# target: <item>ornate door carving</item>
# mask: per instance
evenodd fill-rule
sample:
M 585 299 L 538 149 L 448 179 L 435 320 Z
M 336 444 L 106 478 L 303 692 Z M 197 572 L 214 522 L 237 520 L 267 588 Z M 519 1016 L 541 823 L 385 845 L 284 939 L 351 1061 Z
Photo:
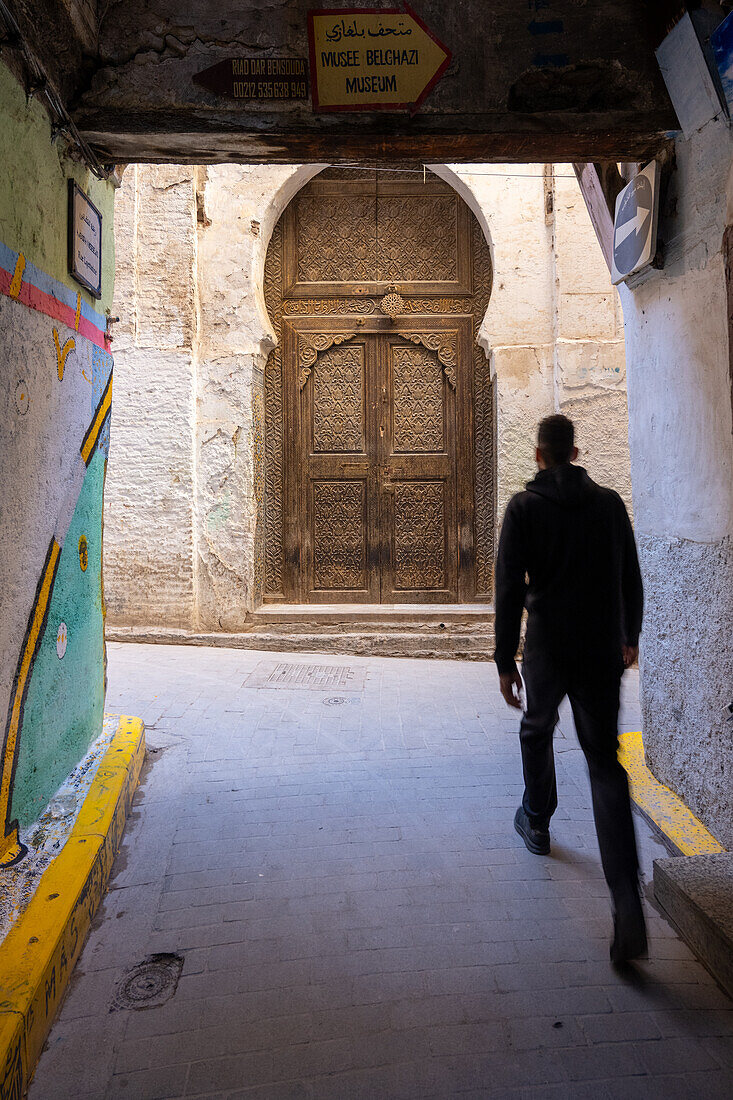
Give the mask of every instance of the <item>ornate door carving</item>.
M 298 372 L 299 403 L 301 415 L 295 425 L 298 438 L 298 464 L 293 473 L 299 507 L 297 542 L 292 549 L 300 558 L 300 577 L 295 579 L 302 598 L 312 601 L 340 602 L 344 600 L 371 602 L 379 601 L 379 575 L 374 559 L 378 538 L 378 516 L 375 496 L 374 427 L 368 400 L 375 369 L 373 340 L 362 338 L 348 343 L 335 338 L 329 347 L 318 354 L 303 379 L 303 367 Z
M 265 371 L 265 457 L 261 587 L 266 598 L 310 602 L 444 602 L 490 597 L 493 567 L 493 399 L 487 359 L 474 342 L 488 302 L 491 274 L 488 248 L 476 221 L 457 194 L 431 174 L 380 173 L 330 169 L 318 176 L 292 202 L 274 230 L 265 270 L 265 297 L 279 340 Z M 404 314 L 390 319 L 379 310 L 379 298 L 395 283 L 404 302 Z
M 409 343 L 398 335 L 385 337 L 381 346 L 382 417 L 381 512 L 384 559 L 381 595 L 386 602 L 410 602 L 426 600 L 445 602 L 457 599 L 456 483 L 457 479 L 456 444 L 455 367 L 450 378 L 434 349 Z

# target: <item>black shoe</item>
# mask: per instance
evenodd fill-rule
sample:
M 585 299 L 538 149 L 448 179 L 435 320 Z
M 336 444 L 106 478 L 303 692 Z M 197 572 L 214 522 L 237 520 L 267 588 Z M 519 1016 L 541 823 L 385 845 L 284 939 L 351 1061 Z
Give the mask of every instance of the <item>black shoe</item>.
M 644 914 L 637 884 L 633 883 L 630 887 L 613 893 L 614 923 L 614 938 L 610 950 L 610 957 L 613 964 L 622 965 L 634 959 L 648 956 L 648 946 Z
M 533 854 L 546 855 L 550 853 L 550 837 L 548 829 L 539 829 L 532 826 L 524 809 L 520 806 L 515 813 L 514 824 L 515 829 L 522 838 L 528 850 Z

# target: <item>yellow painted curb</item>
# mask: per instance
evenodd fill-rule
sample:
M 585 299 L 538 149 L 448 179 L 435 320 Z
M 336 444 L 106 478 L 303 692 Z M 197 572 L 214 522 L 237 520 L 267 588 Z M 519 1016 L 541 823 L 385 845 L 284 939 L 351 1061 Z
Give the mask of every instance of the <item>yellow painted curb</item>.
M 618 759 L 628 774 L 632 799 L 647 818 L 672 844 L 681 855 L 697 855 L 723 852 L 725 850 L 675 793 L 658 781 L 646 764 L 641 732 L 629 732 L 619 736 L 619 746 Z
M 68 840 L 41 878 L 31 902 L 0 945 L 0 1097 L 20 1098 L 24 1095 L 76 961 L 79 956 L 95 912 L 104 896 L 113 861 L 119 848 L 134 792 L 137 786 L 145 752 L 144 723 L 138 718 L 122 716 L 81 808 Z

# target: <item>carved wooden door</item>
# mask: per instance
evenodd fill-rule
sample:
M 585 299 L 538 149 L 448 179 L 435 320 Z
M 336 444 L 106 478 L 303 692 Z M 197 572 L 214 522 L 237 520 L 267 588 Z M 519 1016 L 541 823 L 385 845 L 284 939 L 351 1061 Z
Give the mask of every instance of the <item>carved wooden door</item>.
M 279 342 L 269 357 L 264 379 L 264 461 L 255 488 L 263 521 L 256 535 L 256 588 L 267 600 L 306 602 L 461 602 L 490 598 L 492 590 L 494 498 L 493 396 L 487 358 L 476 342 L 492 286 L 489 250 L 477 221 L 452 188 L 421 168 L 416 171 L 325 170 L 299 192 L 275 227 L 265 266 L 265 299 Z M 401 297 L 402 313 L 386 316 L 384 295 L 395 288 Z
M 442 319 L 433 317 L 428 332 L 422 319 L 411 318 L 395 325 L 386 319 L 331 319 L 326 331 L 312 331 L 324 321 L 301 317 L 288 323 L 285 331 L 286 407 L 299 412 L 292 422 L 286 417 L 286 433 L 292 443 L 289 513 L 294 518 L 289 527 L 287 560 L 291 563 L 290 587 L 297 599 L 308 602 L 450 602 L 471 584 L 471 559 L 465 556 L 462 571 L 459 550 L 461 531 L 470 545 L 470 520 L 459 477 L 461 447 L 470 470 L 470 439 L 459 431 L 459 408 L 471 402 L 465 362 L 470 343 L 470 318 Z

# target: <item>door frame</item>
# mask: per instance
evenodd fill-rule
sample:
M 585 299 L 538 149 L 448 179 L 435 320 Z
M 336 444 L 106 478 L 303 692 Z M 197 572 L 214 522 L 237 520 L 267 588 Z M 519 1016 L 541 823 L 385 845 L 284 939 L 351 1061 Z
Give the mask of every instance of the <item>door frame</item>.
M 382 315 L 358 315 L 322 316 L 285 314 L 283 318 L 282 345 L 283 449 L 283 531 L 285 599 L 300 603 L 313 602 L 306 594 L 306 570 L 300 557 L 310 548 L 301 546 L 301 534 L 306 531 L 304 480 L 304 465 L 300 451 L 304 437 L 305 398 L 304 388 L 318 353 L 360 335 L 389 335 L 400 336 L 435 351 L 451 383 L 455 382 L 456 438 L 456 508 L 457 597 L 459 602 L 471 602 L 475 597 L 474 522 L 475 465 L 474 458 L 473 318 L 472 314 L 408 314 L 393 318 Z

